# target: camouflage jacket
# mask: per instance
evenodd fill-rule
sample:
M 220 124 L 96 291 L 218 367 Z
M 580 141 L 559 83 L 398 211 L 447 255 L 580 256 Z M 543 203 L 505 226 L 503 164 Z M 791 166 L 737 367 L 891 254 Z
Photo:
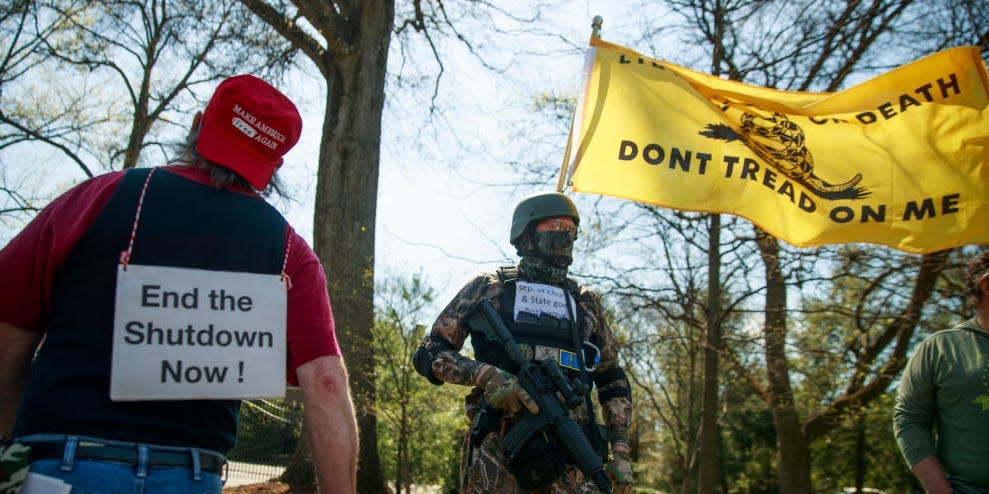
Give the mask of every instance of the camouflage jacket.
M 496 272 L 479 274 L 465 285 L 440 314 L 432 327 L 430 334 L 423 341 L 419 351 L 436 355 L 431 364 L 433 376 L 446 383 L 475 386 L 478 372 L 485 364 L 467 357 L 461 351 L 469 335 L 469 330 L 462 322 L 475 306 L 485 299 L 489 299 L 496 309 L 500 309 L 500 296 L 505 289 Z M 583 340 L 589 340 L 593 333 L 600 344 L 600 361 L 591 373 L 592 378 L 618 367 L 617 352 L 614 335 L 609 327 L 599 295 L 567 279 L 566 291 L 577 294 L 577 301 L 587 314 L 582 328 Z M 629 382 L 623 377 L 597 387 L 598 399 L 604 398 L 602 403 L 603 423 L 608 427 L 610 445 L 620 444 L 628 447 L 628 428 L 632 409 Z M 466 399 L 466 411 L 470 419 L 476 413 L 483 390 L 475 387 Z M 581 405 L 571 411 L 571 417 L 579 423 L 585 423 L 590 419 L 586 406 Z M 436 337 L 444 339 L 452 349 L 428 352 L 433 345 L 437 345 Z M 522 279 L 526 279 L 524 273 L 520 273 Z

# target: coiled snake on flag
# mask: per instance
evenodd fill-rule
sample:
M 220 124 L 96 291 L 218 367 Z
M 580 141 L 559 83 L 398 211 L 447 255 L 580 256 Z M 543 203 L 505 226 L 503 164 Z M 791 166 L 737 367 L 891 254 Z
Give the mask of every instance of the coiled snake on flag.
M 729 117 L 728 109 L 739 110 L 741 114 L 737 117 L 739 132 L 724 124 L 710 124 L 699 134 L 712 138 L 731 142 L 737 140 L 745 144 L 765 162 L 786 176 L 804 185 L 817 196 L 828 199 L 859 199 L 868 196 L 869 192 L 857 185 L 862 179 L 862 174 L 858 173 L 848 181 L 836 184 L 829 183 L 814 173 L 814 158 L 806 146 L 804 131 L 785 115 L 776 111 L 771 112 L 749 105 L 741 105 L 737 103 L 730 103 L 721 107 Z

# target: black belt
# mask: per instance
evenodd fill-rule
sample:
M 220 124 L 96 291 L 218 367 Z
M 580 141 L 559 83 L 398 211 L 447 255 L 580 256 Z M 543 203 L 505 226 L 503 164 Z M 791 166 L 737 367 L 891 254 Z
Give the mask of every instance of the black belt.
M 80 442 L 76 447 L 74 458 L 81 460 L 90 460 L 137 465 L 139 461 L 139 453 L 137 447 L 128 447 Z M 191 450 L 182 452 L 156 450 L 149 446 L 147 453 L 147 466 L 152 467 L 180 467 L 194 469 Z M 43 442 L 28 444 L 31 448 L 31 460 L 54 459 L 60 460 L 64 457 L 65 442 Z M 217 454 L 200 451 L 199 455 L 201 471 L 222 475 L 225 459 Z

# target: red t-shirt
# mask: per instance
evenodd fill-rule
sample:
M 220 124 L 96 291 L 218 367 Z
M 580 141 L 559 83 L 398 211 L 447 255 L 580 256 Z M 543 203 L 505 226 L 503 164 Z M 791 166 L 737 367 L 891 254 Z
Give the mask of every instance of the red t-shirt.
M 39 331 L 43 314 L 48 311 L 53 279 L 63 261 L 109 200 L 125 173 L 121 171 L 99 176 L 81 183 L 57 198 L 32 220 L 0 253 L 0 270 L 3 280 L 0 284 L 0 320 L 27 331 Z M 337 356 L 341 354 L 336 337 L 325 277 L 320 261 L 306 242 L 289 225 L 285 241 L 290 242 L 285 271 L 291 281 L 287 304 L 288 382 L 293 385 L 298 385 L 295 369 L 300 365 L 322 356 Z M 210 184 L 209 172 L 199 168 L 171 165 L 159 169 L 202 184 Z

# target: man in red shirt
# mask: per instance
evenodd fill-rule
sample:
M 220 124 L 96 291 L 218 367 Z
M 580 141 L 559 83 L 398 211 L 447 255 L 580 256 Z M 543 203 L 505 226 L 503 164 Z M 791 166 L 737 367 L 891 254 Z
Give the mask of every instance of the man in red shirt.
M 220 492 L 226 451 L 235 443 L 240 399 L 282 394 L 285 382 L 301 387 L 306 427 L 322 492 L 355 492 L 357 432 L 344 363 L 335 335 L 325 276 L 315 253 L 278 212 L 263 199 L 286 152 L 297 143 L 303 123 L 293 102 L 266 82 L 248 74 L 228 78 L 219 85 L 203 113 L 196 118 L 179 162 L 165 167 L 114 172 L 88 180 L 57 198 L 0 252 L 0 422 L 0 434 L 9 434 L 31 448 L 29 482 L 59 482 L 91 492 L 129 492 L 125 486 L 141 485 L 144 493 L 177 492 L 179 484 L 197 492 Z

